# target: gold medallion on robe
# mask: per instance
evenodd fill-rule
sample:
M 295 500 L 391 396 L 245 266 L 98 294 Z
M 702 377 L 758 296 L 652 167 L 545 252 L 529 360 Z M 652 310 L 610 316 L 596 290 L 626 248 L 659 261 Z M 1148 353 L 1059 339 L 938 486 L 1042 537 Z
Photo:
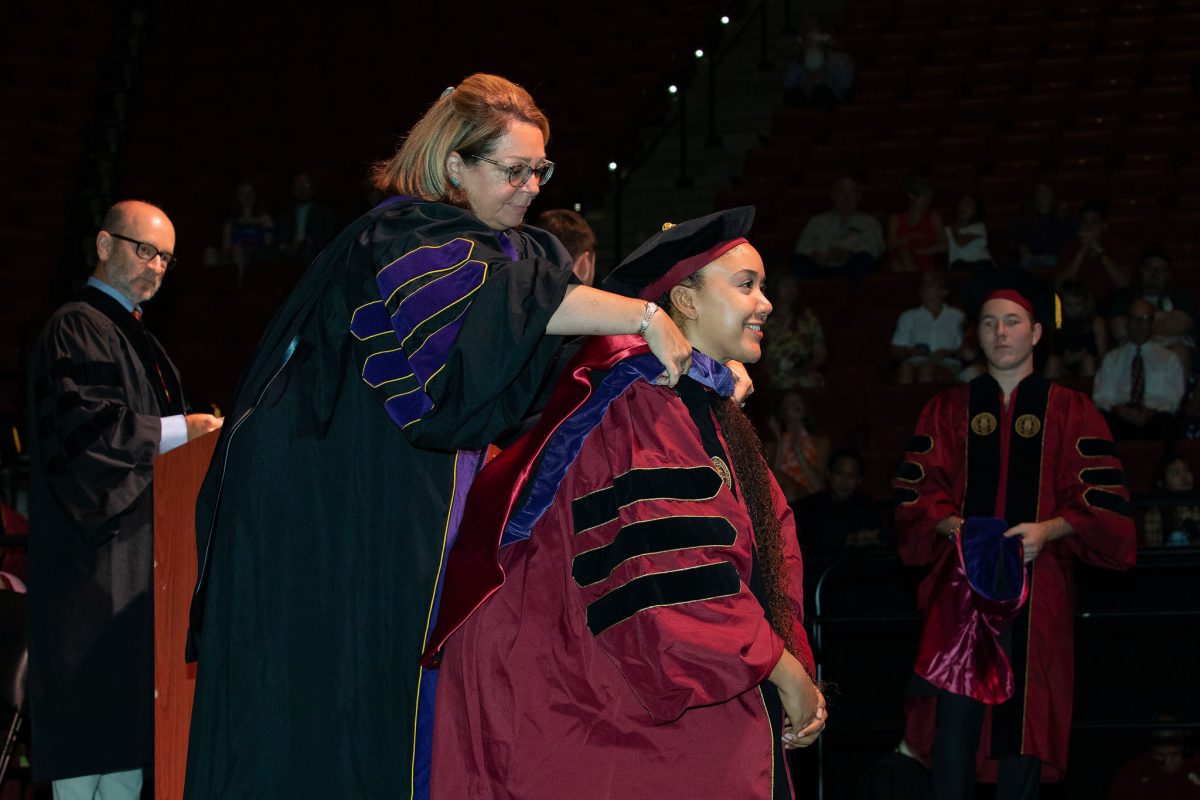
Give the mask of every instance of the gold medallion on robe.
M 713 468 L 718 474 L 725 485 L 728 489 L 732 490 L 732 483 L 731 474 L 729 468 L 723 460 L 719 457 L 713 456 L 710 460 Z
M 1015 429 L 1018 434 L 1025 438 L 1033 438 L 1041 431 L 1041 423 L 1038 417 L 1032 414 L 1024 414 L 1015 421 Z
M 995 416 L 988 412 L 983 412 L 976 415 L 971 422 L 971 429 L 976 435 L 983 436 L 989 435 L 995 431 L 997 427 L 997 421 Z

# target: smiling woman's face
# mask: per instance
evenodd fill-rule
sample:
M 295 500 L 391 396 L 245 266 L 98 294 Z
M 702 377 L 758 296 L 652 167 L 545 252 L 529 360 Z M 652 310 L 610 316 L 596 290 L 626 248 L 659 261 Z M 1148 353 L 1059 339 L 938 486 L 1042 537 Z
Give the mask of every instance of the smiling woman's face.
M 761 257 L 751 244 L 740 244 L 700 270 L 701 285 L 697 288 L 676 287 L 690 292 L 692 314 L 683 331 L 695 349 L 723 362 L 733 358 L 746 364 L 756 362 L 761 357 L 762 325 L 773 308 L 763 291 L 765 273 Z
M 522 222 L 530 204 L 540 191 L 540 181 L 535 173 L 521 188 L 510 185 L 506 171 L 492 163 L 475 158 L 466 158 L 458 170 L 451 169 L 451 173 L 457 176 L 466 194 L 470 210 L 485 224 L 495 231 L 518 227 Z M 545 160 L 545 144 L 541 130 L 533 124 L 514 120 L 510 122 L 507 131 L 498 141 L 494 150 L 487 158 L 505 165 L 537 165 Z

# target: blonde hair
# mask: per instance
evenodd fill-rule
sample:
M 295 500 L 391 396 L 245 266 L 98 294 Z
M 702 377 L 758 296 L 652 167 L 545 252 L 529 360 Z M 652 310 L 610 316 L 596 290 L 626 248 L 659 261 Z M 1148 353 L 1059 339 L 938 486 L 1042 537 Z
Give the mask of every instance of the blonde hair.
M 392 159 L 374 164 L 372 172 L 373 183 L 380 191 L 415 196 L 427 200 L 466 205 L 465 191 L 450 185 L 445 162 L 450 153 L 457 151 L 465 159 L 472 155 L 489 156 L 513 120 L 533 124 L 541 130 L 544 142 L 549 143 L 549 121 L 524 88 L 502 77 L 477 72 L 446 91 L 413 127 Z

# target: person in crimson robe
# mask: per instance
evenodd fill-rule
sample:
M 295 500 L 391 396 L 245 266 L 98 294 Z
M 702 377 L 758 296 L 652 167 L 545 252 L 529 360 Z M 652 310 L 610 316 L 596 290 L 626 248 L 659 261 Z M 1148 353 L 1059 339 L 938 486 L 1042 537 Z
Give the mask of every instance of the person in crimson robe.
M 175 228 L 163 210 L 144 202 L 125 200 L 108 209 L 95 238 L 97 265 L 82 292 L 51 315 L 29 357 L 28 401 L 30 438 L 30 531 L 28 539 L 28 642 L 33 774 L 36 780 L 53 782 L 54 797 L 66 800 L 96 797 L 133 800 L 140 797 L 144 770 L 153 764 L 153 633 L 152 596 L 154 463 L 160 455 L 222 425 L 212 414 L 189 414 L 178 372 L 159 342 L 141 322 L 143 305 L 155 295 L 174 259 Z
M 545 157 L 550 124 L 525 90 L 500 76 L 476 74 L 443 93 L 376 174 L 377 189 L 395 194 L 347 227 L 317 258 L 269 326 L 240 385 L 197 502 L 199 574 L 192 607 L 189 645 L 199 658 L 184 797 L 188 800 L 425 797 L 428 761 L 418 738 L 431 709 L 434 681 L 419 665 L 439 591 L 445 557 L 457 534 L 463 502 L 489 443 L 523 421 L 549 377 L 563 334 L 640 334 L 668 366 L 662 381 L 674 384 L 691 359 L 686 340 L 665 315 L 651 314 L 646 303 L 576 284 L 565 252 L 551 235 L 523 224 L 525 212 L 555 168 Z
M 1052 297 L 1035 277 L 1020 273 L 994 274 L 979 291 L 978 336 L 988 364 L 987 374 L 937 395 L 923 410 L 895 481 L 897 542 L 904 562 L 932 567 L 917 593 L 924 624 L 907 711 L 905 741 L 933 770 L 935 798 L 972 798 L 976 778 L 997 782 L 997 798 L 1036 798 L 1040 781 L 1059 781 L 1066 771 L 1072 700 L 1073 668 L 1074 560 L 1121 570 L 1134 564 L 1136 544 L 1127 488 L 1109 431 L 1089 397 L 1045 380 L 1033 368 L 1033 350 L 1054 318 Z M 999 518 L 1004 537 L 1020 538 L 1025 563 L 1025 601 L 1000 608 L 971 588 L 956 537 L 983 518 Z
M 653 383 L 662 367 L 639 339 L 626 336 L 588 339 L 564 376 L 537 427 L 484 468 L 468 498 L 461 537 L 451 556 L 441 614 L 427 654 L 435 662 L 443 645 L 433 739 L 432 798 L 620 798 L 666 796 L 741 798 L 791 798 L 785 751 L 812 743 L 825 723 L 824 700 L 811 677 L 815 666 L 802 622 L 802 564 L 790 509 L 764 461 L 753 428 L 732 399 L 733 379 L 725 360 L 756 361 L 770 303 L 763 293 L 763 261 L 745 238 L 754 210 L 741 207 L 660 231 L 620 265 L 605 283 L 611 291 L 660 302 L 694 346 L 691 371 L 674 389 Z

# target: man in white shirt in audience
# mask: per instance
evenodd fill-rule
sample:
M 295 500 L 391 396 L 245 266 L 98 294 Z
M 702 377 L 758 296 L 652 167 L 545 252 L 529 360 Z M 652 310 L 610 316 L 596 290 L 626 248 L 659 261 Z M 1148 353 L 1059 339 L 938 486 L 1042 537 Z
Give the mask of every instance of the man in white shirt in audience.
M 964 312 L 945 303 L 948 292 L 946 277 L 941 273 L 930 272 L 923 275 L 920 289 L 921 305 L 902 313 L 898 319 L 892 342 L 892 356 L 899 362 L 897 368 L 897 382 L 902 384 L 946 382 L 955 382 L 962 368 L 960 351 L 963 343 Z
M 1153 339 L 1155 308 L 1149 301 L 1139 298 L 1130 304 L 1127 319 L 1128 340 L 1105 355 L 1094 381 L 1093 400 L 1104 414 L 1115 438 L 1165 438 L 1174 433 L 1176 423 L 1175 416 L 1184 395 L 1186 382 L 1182 363 L 1177 354 Z
M 884 236 L 879 222 L 874 216 L 858 211 L 861 193 L 855 178 L 847 176 L 838 180 L 832 189 L 833 209 L 810 218 L 798 240 L 792 260 L 793 272 L 803 278 L 821 278 L 847 276 L 854 280 L 875 270 L 876 264 L 885 249 Z

